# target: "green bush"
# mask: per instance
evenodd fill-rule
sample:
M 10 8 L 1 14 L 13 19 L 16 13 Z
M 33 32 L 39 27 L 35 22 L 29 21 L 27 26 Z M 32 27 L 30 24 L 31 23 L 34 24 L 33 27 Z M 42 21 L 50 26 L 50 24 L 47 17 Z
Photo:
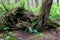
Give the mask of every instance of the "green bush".
M 57 20 L 60 20 L 60 6 L 58 4 L 57 2 L 57 4 L 52 6 L 50 13 L 50 18 L 53 18 Z

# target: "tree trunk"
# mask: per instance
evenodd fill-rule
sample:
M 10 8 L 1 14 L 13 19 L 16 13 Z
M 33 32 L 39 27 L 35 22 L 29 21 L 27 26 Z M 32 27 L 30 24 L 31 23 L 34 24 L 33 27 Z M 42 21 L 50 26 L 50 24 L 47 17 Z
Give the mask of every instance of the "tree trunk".
M 59 0 L 57 0 L 58 6 L 59 4 Z
M 40 30 L 41 29 L 42 31 L 45 27 L 47 20 L 49 16 L 50 11 L 53 1 L 54 0 L 44 0 L 46 1 L 42 0 L 42 8 L 40 12 L 40 16 L 39 14 L 38 19 L 37 21 L 33 27 L 33 28 L 37 28 L 35 29 Z
M 38 7 L 38 0 L 35 0 L 36 4 L 36 7 Z
M 59 0 L 57 0 L 57 3 L 59 3 Z

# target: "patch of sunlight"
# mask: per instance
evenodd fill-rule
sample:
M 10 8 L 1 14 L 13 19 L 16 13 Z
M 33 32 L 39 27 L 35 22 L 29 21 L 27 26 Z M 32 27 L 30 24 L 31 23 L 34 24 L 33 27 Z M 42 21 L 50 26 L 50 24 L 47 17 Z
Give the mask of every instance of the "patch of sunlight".
M 60 32 L 60 27 L 56 27 L 58 28 L 56 30 Z
M 44 34 L 42 33 L 38 33 L 40 34 L 34 34 L 31 38 L 34 40 L 36 40 L 44 37 Z

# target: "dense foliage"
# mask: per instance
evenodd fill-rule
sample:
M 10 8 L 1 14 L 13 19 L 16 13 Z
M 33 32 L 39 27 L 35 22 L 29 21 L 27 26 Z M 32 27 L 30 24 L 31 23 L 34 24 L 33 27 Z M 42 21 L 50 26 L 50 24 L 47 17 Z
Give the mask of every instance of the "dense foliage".
M 50 18 L 53 18 L 57 20 L 60 20 L 60 5 L 59 7 L 58 3 L 54 5 L 52 5 L 52 6 L 50 14 Z

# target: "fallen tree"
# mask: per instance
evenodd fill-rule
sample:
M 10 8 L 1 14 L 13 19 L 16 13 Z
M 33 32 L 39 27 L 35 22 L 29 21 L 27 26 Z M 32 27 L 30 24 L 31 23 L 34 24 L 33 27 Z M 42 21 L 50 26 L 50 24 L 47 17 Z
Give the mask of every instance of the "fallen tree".
M 60 30 L 58 29 L 60 27 L 60 21 L 57 20 L 55 19 L 53 19 L 52 18 L 47 21 L 47 24 L 46 24 L 48 27 L 46 27 L 46 30 L 49 27 L 49 28 L 52 27 L 53 30 L 53 26 L 56 30 Z M 49 26 L 50 26 L 50 27 Z

